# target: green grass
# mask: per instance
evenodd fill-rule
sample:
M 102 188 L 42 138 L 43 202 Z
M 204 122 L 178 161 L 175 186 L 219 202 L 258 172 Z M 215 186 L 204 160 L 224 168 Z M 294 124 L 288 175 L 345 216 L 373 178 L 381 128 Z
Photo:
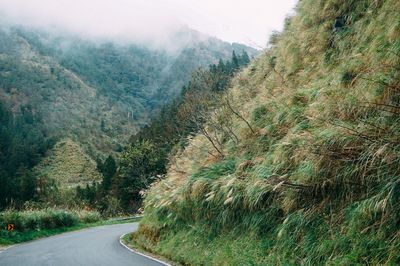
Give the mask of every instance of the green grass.
M 152 253 L 145 249 L 141 246 L 136 243 L 133 238 L 133 233 L 129 233 L 131 234 L 125 234 L 123 238 L 122 239 L 123 243 L 136 251 L 140 252 L 149 256 L 153 258 L 155 258 L 168 263 L 171 265 L 181 265 L 175 261 L 173 261 L 166 257 L 161 255 Z
M 187 149 L 191 156 L 183 165 L 172 165 L 166 179 L 160 181 L 147 192 L 145 202 L 145 216 L 132 240 L 144 249 L 159 254 L 186 265 L 399 265 L 400 261 L 400 180 L 400 75 L 400 22 L 397 15 L 400 11 L 400 2 L 395 0 L 328 0 L 299 0 L 296 15 L 287 20 L 284 31 L 274 36 L 274 44 L 247 69 L 233 80 L 230 100 L 248 120 L 256 133 L 251 132 L 240 118 L 234 121 L 232 127 L 240 141 L 236 146 L 229 140 L 223 142 L 225 159 L 213 160 L 189 145 Z M 347 26 L 334 32 L 332 28 L 338 15 L 344 18 Z M 217 129 L 210 133 L 215 135 L 224 134 Z M 207 147 L 196 141 L 195 146 Z M 179 168 L 180 173 L 174 172 L 173 168 Z
M 367 217 L 362 217 L 364 213 L 363 204 L 357 204 L 347 207 L 344 211 L 347 215 L 342 222 L 342 217 L 336 216 L 331 217 L 300 211 L 291 214 L 283 221 L 275 224 L 266 232 L 256 232 L 250 227 L 236 227 L 232 230 L 225 230 L 215 233 L 209 225 L 200 222 L 190 225 L 178 224 L 173 227 L 167 227 L 161 228 L 159 236 L 154 242 L 147 232 L 152 228 L 145 228 L 155 221 L 144 219 L 140 229 L 128 241 L 136 248 L 160 255 L 180 264 L 185 265 L 320 265 L 396 265 L 400 258 L 399 251 L 400 243 L 398 239 L 387 239 L 388 227 L 383 230 L 376 223 L 380 220 L 379 216 L 372 220 Z M 395 226 L 395 217 L 391 226 Z M 366 226 L 370 229 L 365 230 Z
M 128 238 L 129 244 L 135 248 L 141 251 L 151 252 L 166 258 L 180 265 L 262 265 L 262 263 L 257 263 L 255 260 L 257 253 L 259 259 L 263 260 L 259 253 L 261 252 L 259 244 L 268 246 L 267 240 L 263 241 L 258 239 L 253 235 L 248 234 L 244 235 L 242 234 L 228 233 L 215 237 L 207 234 L 208 230 L 205 226 L 197 226 L 193 228 L 183 228 L 180 230 L 171 232 L 155 246 L 151 245 L 146 238 L 139 234 L 133 234 L 133 238 Z M 146 247 L 142 243 L 147 243 Z

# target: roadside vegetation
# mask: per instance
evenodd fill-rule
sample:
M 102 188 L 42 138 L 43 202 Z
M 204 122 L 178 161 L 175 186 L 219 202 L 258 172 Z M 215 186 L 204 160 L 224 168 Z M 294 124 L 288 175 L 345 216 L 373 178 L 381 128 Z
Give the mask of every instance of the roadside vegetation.
M 184 265 L 398 265 L 400 260 L 399 215 L 400 181 L 400 70 L 400 2 L 393 0 L 381 1 L 377 0 L 349 1 L 340 0 L 322 1 L 303 0 L 299 2 L 294 16 L 287 18 L 284 31 L 273 35 L 268 49 L 245 69 L 236 75 L 226 93 L 214 96 L 217 100 L 207 110 L 197 109 L 203 120 L 192 131 L 185 146 L 177 146 L 169 161 L 166 177 L 153 184 L 145 194 L 145 214 L 138 232 L 132 235 L 132 241 L 146 250 L 169 258 Z
M 104 219 L 98 211 L 79 210 L 75 211 L 59 209 L 47 208 L 48 209 L 16 211 L 18 210 L 7 210 L 0 213 L 0 245 L 9 245 L 49 236 L 65 232 L 103 225 L 107 225 L 117 223 L 122 223 L 138 221 L 140 218 L 124 219 Z M 9 225 L 13 226 L 13 230 L 9 230 Z

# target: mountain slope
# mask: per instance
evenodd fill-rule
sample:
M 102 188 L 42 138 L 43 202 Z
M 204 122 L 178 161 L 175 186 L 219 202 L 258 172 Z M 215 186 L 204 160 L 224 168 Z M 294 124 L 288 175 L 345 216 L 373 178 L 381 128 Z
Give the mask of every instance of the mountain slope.
M 178 152 L 172 160 L 166 179 L 156 182 L 147 193 L 145 201 L 145 216 L 132 241 L 143 248 L 168 257 L 185 265 L 394 265 L 400 261 L 399 217 L 400 139 L 398 134 L 400 118 L 400 19 L 400 3 L 394 0 L 378 1 L 373 0 L 353 1 L 336 0 L 328 1 L 299 1 L 296 15 L 287 19 L 284 31 L 271 37 L 271 46 L 244 71 L 235 77 L 230 93 L 220 98 L 221 105 L 212 112 L 205 126 L 211 136 L 221 143 L 222 152 L 216 150 L 204 134 L 197 134 L 183 151 Z M 232 115 L 236 116 L 232 131 L 240 140 L 236 143 L 226 136 L 226 132 L 218 130 L 213 123 Z
M 79 145 L 69 139 L 65 139 L 58 142 L 49 153 L 48 156 L 35 167 L 35 172 L 38 173 L 38 179 L 51 180 L 55 181 L 58 187 L 74 187 L 80 185 L 82 186 L 90 183 L 94 181 L 99 182 L 102 178 L 97 170 L 95 161 L 86 155 Z
M 0 31 L 0 98 L 16 113 L 21 106 L 29 105 L 46 118 L 46 127 L 52 136 L 69 137 L 84 146 L 86 152 L 92 155 L 118 151 L 131 135 L 149 121 L 150 115 L 157 111 L 161 106 L 177 95 L 193 70 L 201 66 L 207 66 L 221 58 L 231 57 L 234 46 L 215 39 L 188 37 L 187 45 L 171 53 L 163 49 L 156 50 L 136 45 L 98 42 L 87 40 L 69 35 L 62 35 L 17 27 L 3 27 Z M 186 29 L 181 35 L 196 36 L 200 34 Z M 257 50 L 242 46 L 252 56 Z

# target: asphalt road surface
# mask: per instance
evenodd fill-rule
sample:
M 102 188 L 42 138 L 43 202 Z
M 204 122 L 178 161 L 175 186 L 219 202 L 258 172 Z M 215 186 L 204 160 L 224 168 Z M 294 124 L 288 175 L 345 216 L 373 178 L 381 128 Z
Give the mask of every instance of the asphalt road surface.
M 76 266 L 80 265 L 89 266 L 95 265 L 120 266 L 126 265 L 149 266 L 157 266 L 164 265 L 129 251 L 119 243 L 119 239 L 122 234 L 135 231 L 138 225 L 137 223 L 122 224 L 103 226 L 72 232 L 62 234 L 22 244 L 17 245 L 5 250 L 0 253 L 0 266 L 31 266 L 35 265 Z

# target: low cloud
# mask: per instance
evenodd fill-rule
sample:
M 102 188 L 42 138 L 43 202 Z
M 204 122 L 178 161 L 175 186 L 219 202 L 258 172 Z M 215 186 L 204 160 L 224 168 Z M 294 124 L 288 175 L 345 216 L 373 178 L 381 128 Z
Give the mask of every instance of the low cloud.
M 264 0 L 231 1 L 227 0 L 151 0 L 147 1 L 139 0 L 14 0 L 0 0 L 0 15 L 3 19 L 2 23 L 9 22 L 22 25 L 57 30 L 63 30 L 90 38 L 101 38 L 128 41 L 162 43 L 178 30 L 184 27 L 189 27 L 209 35 L 231 42 L 239 42 L 264 46 L 271 31 L 281 29 L 284 17 L 292 10 L 296 2 L 295 0 L 284 0 L 280 1 Z

